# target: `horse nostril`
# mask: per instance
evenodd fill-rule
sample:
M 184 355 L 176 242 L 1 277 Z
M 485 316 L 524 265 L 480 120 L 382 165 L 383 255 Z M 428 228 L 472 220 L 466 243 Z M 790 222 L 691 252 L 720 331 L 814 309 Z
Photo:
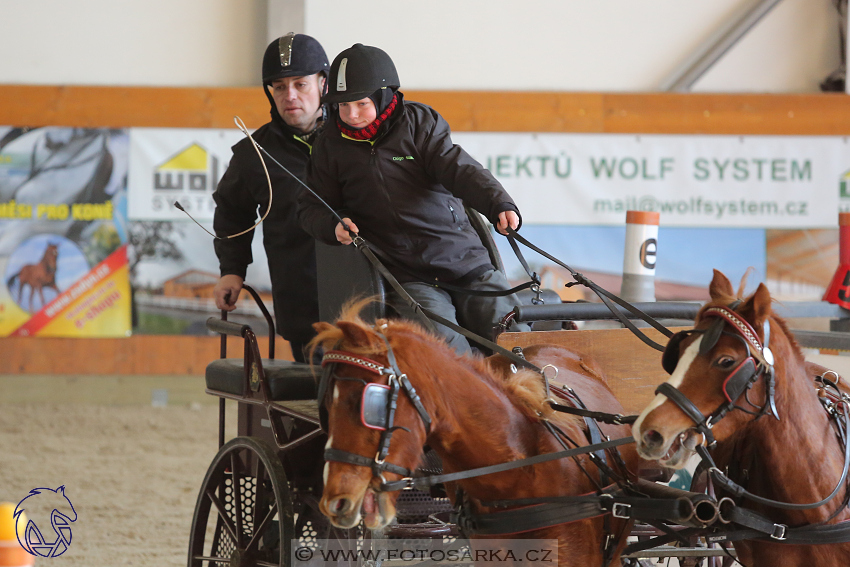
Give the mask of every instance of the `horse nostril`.
M 660 433 L 654 430 L 649 430 L 644 433 L 642 437 L 642 441 L 645 447 L 657 447 L 663 444 L 664 438 Z
M 348 512 L 351 507 L 351 502 L 346 498 L 339 498 L 332 502 L 330 507 L 332 511 L 336 514 L 343 514 Z

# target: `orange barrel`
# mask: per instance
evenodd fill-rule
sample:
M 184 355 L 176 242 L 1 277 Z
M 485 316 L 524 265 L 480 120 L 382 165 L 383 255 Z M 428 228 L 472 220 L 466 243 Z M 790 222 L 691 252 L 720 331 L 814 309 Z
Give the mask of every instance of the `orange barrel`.
M 7 502 L 0 502 L 0 567 L 28 567 L 34 565 L 34 556 L 29 553 L 19 544 L 16 533 L 16 529 L 14 515 L 15 505 Z M 24 527 L 27 521 L 25 516 L 21 515 L 21 519 L 23 523 L 22 528 Z
M 637 211 L 627 211 L 622 285 L 621 290 L 621 296 L 628 301 L 633 302 L 655 301 L 655 275 L 659 222 L 660 216 L 659 212 Z

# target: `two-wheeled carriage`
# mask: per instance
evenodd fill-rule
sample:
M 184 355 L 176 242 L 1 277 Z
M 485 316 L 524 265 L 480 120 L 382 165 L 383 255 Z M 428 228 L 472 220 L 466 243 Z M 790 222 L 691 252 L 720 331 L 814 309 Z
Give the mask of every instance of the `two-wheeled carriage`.
M 336 540 L 352 545 L 370 535 L 360 524 L 337 521 L 335 528 L 320 511 L 323 485 L 327 483 L 329 470 L 324 461 L 330 444 L 323 431 L 316 401 L 317 385 L 307 365 L 261 359 L 253 331 L 245 325 L 211 321 L 211 330 L 244 338 L 245 358 L 212 362 L 206 374 L 209 393 L 239 402 L 238 438 L 224 444 L 224 419 L 222 410 L 220 441 L 222 446 L 205 479 L 198 500 L 192 530 L 189 565 L 277 565 L 289 564 L 291 539 L 302 542 Z M 522 347 L 536 343 L 579 344 L 578 350 L 592 352 L 612 378 L 610 385 L 629 412 L 641 410 L 653 397 L 655 386 L 666 380 L 661 370 L 661 354 L 642 347 L 632 338 L 624 338 L 625 330 L 602 331 L 556 331 L 552 333 L 508 333 L 501 336 L 500 343 L 508 347 Z M 678 508 L 668 516 L 646 509 L 643 514 L 657 515 L 654 529 L 639 525 L 631 534 L 640 540 L 668 532 L 651 544 L 692 542 L 713 523 L 729 519 L 729 505 L 725 511 L 717 500 L 694 493 L 670 492 L 662 488 L 653 489 L 659 502 L 665 499 Z M 355 253 L 347 258 L 337 258 L 320 265 L 320 280 L 328 288 L 339 291 L 341 282 L 333 279 L 343 270 L 348 276 L 347 282 L 366 282 L 365 288 L 343 290 L 344 297 L 352 293 L 380 296 L 381 281 Z M 399 521 L 418 521 L 435 511 L 448 511 L 447 499 L 433 499 L 427 492 L 404 490 L 394 510 Z M 630 557 L 684 556 L 681 565 L 698 565 L 705 557 L 723 555 L 727 557 L 710 559 L 713 565 L 729 564 L 731 553 L 728 549 L 707 549 L 704 538 L 701 547 L 686 549 L 665 547 L 651 552 L 634 547 Z M 621 520 L 641 519 L 639 502 L 620 500 L 604 512 Z M 421 497 L 420 514 L 404 514 L 404 499 L 410 495 Z M 695 306 L 672 306 L 677 319 L 692 318 Z M 442 523 L 432 525 L 434 534 L 457 533 Z M 384 528 L 416 537 L 421 525 L 408 532 L 392 526 Z M 337 314 L 339 308 L 322 303 L 329 319 Z M 347 504 L 335 501 L 334 506 L 347 511 Z M 334 268 L 322 275 L 322 265 Z M 585 320 L 593 318 L 583 314 L 575 319 Z M 683 316 L 681 308 L 693 310 Z M 410 431 L 414 427 L 409 423 L 403 429 Z M 354 380 L 367 384 L 363 376 Z M 370 510 L 376 510 L 376 497 Z M 418 456 L 409 467 L 414 469 Z M 407 479 L 410 487 L 418 484 Z

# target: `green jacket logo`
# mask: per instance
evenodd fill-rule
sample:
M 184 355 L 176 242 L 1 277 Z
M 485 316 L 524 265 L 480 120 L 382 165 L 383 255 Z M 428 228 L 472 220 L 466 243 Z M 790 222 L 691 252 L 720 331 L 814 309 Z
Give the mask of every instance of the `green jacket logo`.
M 391 160 L 395 161 L 414 160 L 414 158 L 415 157 L 407 155 L 409 156 L 393 156 Z

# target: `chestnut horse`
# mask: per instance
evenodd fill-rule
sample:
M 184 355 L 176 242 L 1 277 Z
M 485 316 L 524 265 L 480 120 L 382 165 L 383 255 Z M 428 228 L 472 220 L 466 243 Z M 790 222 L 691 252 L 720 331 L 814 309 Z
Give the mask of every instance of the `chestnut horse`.
M 18 304 L 22 307 L 22 297 L 25 284 L 30 286 L 30 292 L 28 310 L 32 311 L 34 293 L 38 291 L 43 308 L 45 304 L 45 299 L 43 293 L 43 287 L 52 288 L 58 295 L 60 292 L 55 282 L 58 254 L 58 244 L 49 243 L 46 248 L 40 261 L 36 264 L 25 264 L 20 271 L 7 280 L 7 285 L 10 289 L 15 279 L 19 279 Z
M 752 499 L 736 499 L 736 503 L 776 523 L 790 528 L 823 522 L 833 524 L 849 519 L 847 486 L 839 486 L 846 452 L 836 435 L 836 428 L 819 400 L 811 370 L 785 322 L 772 312 L 769 292 L 763 284 L 747 300 L 738 300 L 728 279 L 716 269 L 709 289 L 711 300 L 699 311 L 694 330 L 672 339 L 663 361 L 672 378 L 658 389 L 659 395 L 645 408 L 632 428 L 640 456 L 673 468 L 681 468 L 695 447 L 704 441 L 695 423 L 701 416 L 710 416 L 708 427 L 701 432 L 716 439 L 716 447 L 710 450 L 719 470 L 757 497 L 793 504 L 816 504 L 838 489 L 837 495 L 823 505 L 808 509 L 783 509 Z M 850 565 L 850 544 L 787 545 L 767 537 L 734 542 L 739 561 L 749 567 L 820 567 Z M 689 412 L 687 399 L 695 406 Z
M 458 354 L 443 341 L 411 322 L 399 320 L 380 321 L 374 329 L 357 317 L 362 302 L 346 309 L 336 324 L 316 323 L 318 335 L 312 344 L 324 346 L 326 362 L 330 356 L 346 356 L 397 368 L 408 378 L 422 404 L 420 410 L 403 391 L 399 397 L 393 424 L 395 429 L 385 462 L 415 471 L 426 444 L 440 456 L 446 474 L 563 450 L 544 425 L 545 420 L 558 426 L 580 445 L 588 445 L 583 418 L 553 412 L 546 402 L 541 375 L 529 370 L 514 371 L 507 360 L 499 356 L 488 358 Z M 477 515 L 494 511 L 482 503 L 494 500 L 593 494 L 600 475 L 586 454 L 574 459 L 565 458 L 447 484 L 447 494 L 454 501 L 457 487 L 463 490 L 464 500 Z M 388 525 L 396 515 L 397 492 L 380 491 L 382 479 L 368 466 L 330 460 L 325 466 L 321 510 L 337 528 L 352 528 L 364 517 L 366 527 L 376 530 Z M 334 380 L 324 398 L 328 411 L 328 450 L 349 452 L 370 459 L 379 451 L 380 432 L 366 426 L 360 411 L 365 383 L 387 384 L 388 379 L 357 365 L 336 363 L 331 374 Z M 623 412 L 594 362 L 556 345 L 538 345 L 525 348 L 526 359 L 539 366 L 550 365 L 558 369 L 557 383 L 570 385 L 589 409 L 614 413 Z M 531 531 L 512 530 L 520 533 L 498 535 L 507 538 L 559 540 L 559 565 L 588 567 L 603 565 L 604 520 L 599 516 Z M 632 444 L 620 448 L 626 471 L 619 472 L 633 480 L 639 464 Z M 628 426 L 601 425 L 602 432 L 613 439 L 630 435 Z M 627 532 L 626 522 L 609 517 L 615 537 Z M 609 451 L 607 461 L 616 471 L 618 458 Z M 388 482 L 403 478 L 401 474 L 383 472 Z M 429 416 L 430 426 L 426 428 L 424 415 Z M 387 360 L 394 356 L 396 366 Z

